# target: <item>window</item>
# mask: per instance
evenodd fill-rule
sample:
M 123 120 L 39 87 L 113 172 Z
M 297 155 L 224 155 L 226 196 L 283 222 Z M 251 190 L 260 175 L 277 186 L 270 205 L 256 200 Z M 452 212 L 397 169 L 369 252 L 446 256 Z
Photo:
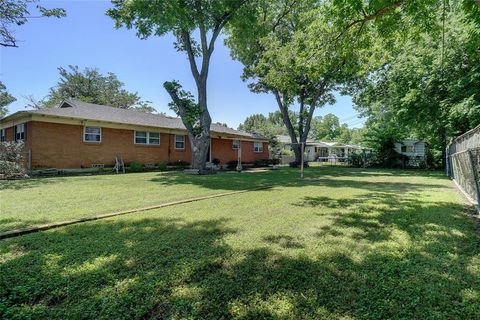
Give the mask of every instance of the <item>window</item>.
M 263 143 L 261 142 L 254 142 L 254 152 L 259 153 L 263 152 Z
M 412 153 L 416 152 L 414 151 L 414 147 L 413 145 L 410 145 L 406 146 L 402 146 L 401 148 L 401 152 L 404 153 Z
M 151 132 L 135 131 L 134 136 L 134 143 L 137 144 L 160 145 L 160 133 L 156 132 Z
M 175 149 L 184 149 L 185 147 L 185 136 L 183 135 L 175 135 Z
M 232 149 L 237 150 L 240 148 L 240 140 L 232 140 Z
M 14 127 L 15 131 L 15 141 L 20 140 L 25 140 L 25 123 L 21 123 L 23 124 L 19 124 Z
M 87 126 L 85 127 L 84 128 L 84 142 L 88 142 L 99 143 L 101 142 L 101 128 L 99 127 L 95 127 Z
M 6 141 L 6 129 L 0 129 L 0 142 L 2 142 Z

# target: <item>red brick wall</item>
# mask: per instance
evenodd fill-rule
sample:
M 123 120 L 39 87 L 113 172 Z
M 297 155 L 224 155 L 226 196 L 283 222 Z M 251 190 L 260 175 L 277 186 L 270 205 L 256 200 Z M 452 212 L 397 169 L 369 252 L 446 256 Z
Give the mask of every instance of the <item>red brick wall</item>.
M 25 123 L 26 137 L 24 141 L 27 149 L 30 148 L 32 139 L 31 140 L 31 135 L 30 133 L 32 125 L 31 126 L 32 122 L 27 122 Z M 8 127 L 10 128 L 6 128 L 5 131 L 6 141 L 14 141 L 14 127 Z
M 221 164 L 225 164 L 230 161 L 237 160 L 238 154 L 238 150 L 234 150 L 232 147 L 232 140 L 224 139 L 212 138 L 212 160 L 216 158 L 220 160 Z M 254 152 L 254 141 L 241 141 L 241 161 L 249 163 L 253 162 L 256 160 L 268 159 L 269 155 L 268 148 L 268 143 L 263 143 L 263 152 Z
M 95 164 L 113 165 L 117 154 L 121 155 L 126 163 L 137 161 L 144 163 L 151 163 L 185 161 L 191 164 L 192 154 L 189 139 L 185 135 L 185 150 L 175 150 L 174 134 L 161 133 L 159 146 L 134 145 L 134 130 L 102 128 L 102 143 L 93 143 L 83 142 L 83 126 L 32 121 L 27 123 L 27 147 L 32 149 L 32 168 L 39 168 L 51 167 L 60 168 L 71 168 L 90 167 Z M 232 140 L 212 138 L 212 159 L 217 158 L 224 164 L 237 158 L 237 150 L 232 150 Z M 252 162 L 256 159 L 268 159 L 268 144 L 264 143 L 263 153 L 253 153 L 253 142 L 242 141 L 242 162 Z M 13 127 L 6 130 L 8 140 L 13 140 Z

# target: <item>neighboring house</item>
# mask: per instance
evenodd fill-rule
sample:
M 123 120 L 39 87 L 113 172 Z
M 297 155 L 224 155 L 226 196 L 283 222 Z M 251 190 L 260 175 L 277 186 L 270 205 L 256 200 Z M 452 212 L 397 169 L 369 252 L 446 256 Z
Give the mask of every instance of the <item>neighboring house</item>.
M 408 162 L 406 165 L 414 167 L 418 167 L 422 162 L 426 160 L 426 154 L 427 146 L 425 141 L 419 140 L 408 139 L 402 141 L 396 142 L 394 148 L 396 152 L 403 155 L 408 157 Z
M 319 141 L 307 140 L 305 147 L 305 154 L 304 156 L 306 161 L 329 161 L 334 162 L 339 161 L 343 161 L 348 158 L 349 155 L 353 153 L 368 149 L 357 145 L 353 145 L 343 144 L 335 142 L 323 142 Z M 283 148 L 288 150 L 292 147 L 290 136 L 276 136 L 278 142 L 283 145 Z M 285 157 L 284 163 L 290 160 Z
M 94 166 L 109 166 L 115 164 L 115 156 L 121 156 L 126 163 L 138 161 L 144 164 L 172 163 L 180 161 L 191 163 L 192 159 L 191 148 L 187 132 L 180 118 L 170 117 L 157 114 L 150 114 L 137 111 L 87 103 L 74 100 L 62 102 L 58 108 L 26 111 L 19 111 L 0 120 L 0 141 L 13 141 L 24 140 L 29 154 L 29 168 L 56 168 L 60 169 L 75 168 L 86 168 Z M 218 159 L 223 164 L 237 160 L 240 148 L 241 162 L 252 162 L 256 160 L 268 159 L 268 139 L 240 131 L 234 130 L 218 124 L 211 124 L 211 146 L 207 161 Z

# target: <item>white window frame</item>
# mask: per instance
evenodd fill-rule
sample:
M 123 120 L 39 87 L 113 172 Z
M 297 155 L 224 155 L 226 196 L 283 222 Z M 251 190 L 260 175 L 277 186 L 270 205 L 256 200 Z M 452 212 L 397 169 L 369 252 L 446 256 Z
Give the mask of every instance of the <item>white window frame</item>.
M 233 139 L 232 142 L 232 149 L 234 150 L 238 150 L 240 147 L 240 140 L 238 139 Z M 237 145 L 234 143 L 237 142 Z
M 0 129 L 0 142 L 2 142 L 6 141 L 6 129 L 4 128 L 2 129 Z
M 177 135 L 177 133 L 174 137 L 174 146 L 176 150 L 184 150 L 185 148 L 186 138 L 185 140 L 185 135 Z M 183 146 L 182 148 L 178 148 L 177 146 L 177 137 L 182 137 L 183 141 L 178 141 L 179 142 L 183 142 Z
M 84 126 L 83 135 L 83 142 L 86 143 L 90 143 L 97 144 L 102 143 L 102 127 L 94 126 Z M 85 139 L 86 135 L 86 128 L 96 128 L 100 129 L 98 134 L 100 138 L 100 140 L 98 141 L 93 141 L 87 140 Z M 90 132 L 89 134 L 91 134 Z M 96 133 L 95 135 L 97 135 Z
M 24 141 L 26 138 L 25 130 L 26 126 L 26 123 L 23 123 L 15 125 L 14 130 L 14 141 Z M 23 128 L 22 129 L 22 131 L 20 131 L 21 134 L 23 134 L 23 138 L 17 138 L 18 133 L 19 135 L 19 127 Z
M 161 136 L 160 132 L 139 131 L 137 131 L 136 129 L 134 132 L 134 144 L 139 145 L 144 145 L 159 146 L 161 143 Z M 145 143 L 141 143 L 136 141 L 137 137 L 137 133 L 140 133 L 138 132 L 146 133 L 146 141 Z M 151 143 L 150 140 L 150 134 L 153 133 L 158 134 L 158 143 Z
M 254 142 L 253 146 L 255 154 L 256 153 L 263 153 L 263 142 Z M 260 145 L 260 147 L 257 146 Z

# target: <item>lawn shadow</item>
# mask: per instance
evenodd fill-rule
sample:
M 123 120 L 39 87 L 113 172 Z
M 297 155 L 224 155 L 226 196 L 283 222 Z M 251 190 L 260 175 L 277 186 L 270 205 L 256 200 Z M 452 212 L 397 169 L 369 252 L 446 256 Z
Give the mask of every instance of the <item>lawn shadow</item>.
M 342 244 L 327 253 L 310 252 L 303 239 L 284 235 L 266 236 L 262 242 L 273 245 L 245 250 L 232 248 L 225 239 L 236 235 L 237 230 L 229 226 L 229 220 L 223 219 L 188 222 L 182 219 L 108 220 L 72 226 L 0 242 L 0 317 L 9 318 L 15 315 L 56 318 L 163 319 L 168 318 L 215 319 L 300 319 L 339 318 L 372 319 L 401 318 L 479 318 L 480 274 L 472 265 L 478 257 L 480 238 L 468 225 L 469 221 L 458 216 L 461 206 L 450 202 L 418 206 L 403 206 L 401 210 L 385 211 L 379 217 L 363 220 L 361 215 L 347 215 L 345 220 L 336 220 L 332 226 L 339 229 L 344 223 L 368 230 L 378 223 L 405 230 L 415 242 L 393 252 L 379 246 L 372 247 L 359 258 L 354 258 Z M 319 246 L 332 245 L 319 236 Z M 277 245 L 282 247 L 282 253 L 275 249 Z
M 45 224 L 51 221 L 44 219 L 40 219 L 32 220 L 34 219 L 27 220 L 11 218 L 2 218 L 4 219 L 0 219 L 0 232 L 17 229 Z
M 39 187 L 43 185 L 52 184 L 64 181 L 65 179 L 61 177 L 45 177 L 43 178 L 31 178 L 16 180 L 0 180 L 0 190 L 19 190 L 23 189 Z
M 322 186 L 336 188 L 342 188 L 347 187 L 365 189 L 372 191 L 401 191 L 428 187 L 446 188 L 441 184 L 398 182 L 371 181 L 361 180 L 356 180 L 353 178 L 378 177 L 390 177 L 396 174 L 406 176 L 415 171 L 403 172 L 406 170 L 386 170 L 333 167 L 313 167 L 306 170 L 304 179 L 300 179 L 298 169 L 284 168 L 277 170 L 254 172 L 223 172 L 213 175 L 187 175 L 179 172 L 161 173 L 156 177 L 150 180 L 154 183 L 167 186 L 174 185 L 194 185 L 209 189 L 222 190 L 242 190 L 265 186 L 272 187 L 289 187 Z M 440 177 L 436 172 L 425 172 L 414 175 Z M 352 179 L 344 179 L 344 177 L 352 177 Z M 342 179 L 334 179 L 337 177 L 342 177 Z

